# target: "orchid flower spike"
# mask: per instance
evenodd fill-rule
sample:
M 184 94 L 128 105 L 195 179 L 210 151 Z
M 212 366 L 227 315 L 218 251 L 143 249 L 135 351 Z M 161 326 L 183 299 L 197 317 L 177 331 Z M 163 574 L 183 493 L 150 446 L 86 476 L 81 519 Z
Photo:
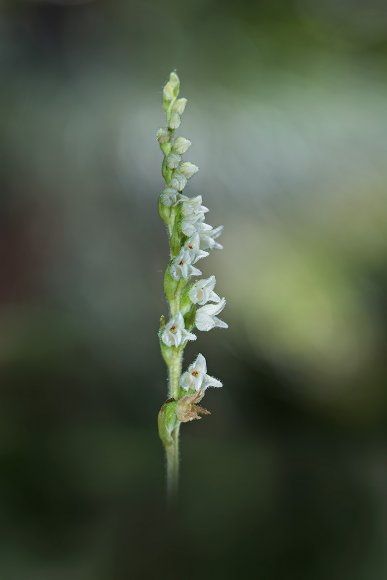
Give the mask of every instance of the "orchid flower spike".
M 179 453 L 178 448 L 180 424 L 211 414 L 205 409 L 197 405 L 203 398 L 208 387 L 222 387 L 222 382 L 207 374 L 207 365 L 204 357 L 201 353 L 182 375 L 181 369 L 184 350 L 188 343 L 197 339 L 193 331 L 194 327 L 201 331 L 208 331 L 215 327 L 227 328 L 227 324 L 216 316 L 225 308 L 226 301 L 215 292 L 216 279 L 214 275 L 193 282 L 192 278 L 203 273 L 194 265 L 200 260 L 207 257 L 212 249 L 223 249 L 217 240 L 223 230 L 223 226 L 215 228 L 206 223 L 206 215 L 209 211 L 200 195 L 189 196 L 183 193 L 189 181 L 200 169 L 195 164 L 181 158 L 191 147 L 191 140 L 175 133 L 181 124 L 188 100 L 180 96 L 180 79 L 173 71 L 163 89 L 163 106 L 166 116 L 165 125 L 157 131 L 156 137 L 163 155 L 162 172 L 165 184 L 158 201 L 159 213 L 167 227 L 169 246 L 169 256 L 164 278 L 164 290 L 168 304 L 169 315 L 161 317 L 159 335 L 161 352 L 169 371 L 169 389 L 167 399 L 160 409 L 159 418 L 159 435 L 166 449 L 168 490 L 173 493 L 177 487 Z

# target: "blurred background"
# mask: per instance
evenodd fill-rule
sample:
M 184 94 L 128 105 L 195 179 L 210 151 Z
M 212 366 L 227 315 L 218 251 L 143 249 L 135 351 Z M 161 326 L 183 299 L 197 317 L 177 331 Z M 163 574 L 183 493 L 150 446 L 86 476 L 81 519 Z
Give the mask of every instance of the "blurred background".
M 277 0 L 178 0 L 2 1 L 0 11 L 0 152 L 1 156 L 0 221 L 0 578 L 4 580 L 121 580 L 142 578 L 199 579 L 253 577 L 265 580 L 384 580 L 387 576 L 387 393 L 386 389 L 387 291 L 387 4 L 381 0 Z M 165 512 L 163 452 L 156 433 L 156 414 L 166 395 L 166 376 L 156 332 L 160 315 L 167 312 L 161 284 L 167 257 L 167 238 L 157 211 L 161 157 L 154 133 L 165 122 L 161 106 L 162 87 L 172 69 L 177 69 L 188 104 L 179 133 L 194 142 L 187 158 L 201 167 L 186 193 L 203 195 L 212 225 L 225 224 L 224 249 L 201 263 L 205 275 L 216 274 L 218 292 L 229 300 L 223 317 L 231 329 L 203 334 L 186 350 L 187 365 L 200 351 L 206 355 L 209 373 L 224 381 L 224 389 L 208 391 L 205 403 L 212 417 L 183 426 L 181 494 L 176 512 Z

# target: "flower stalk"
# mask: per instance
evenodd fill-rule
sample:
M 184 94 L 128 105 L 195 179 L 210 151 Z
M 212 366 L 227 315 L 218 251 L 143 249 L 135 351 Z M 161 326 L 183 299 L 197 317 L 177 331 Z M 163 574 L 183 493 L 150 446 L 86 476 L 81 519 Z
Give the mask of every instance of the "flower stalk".
M 183 352 L 189 341 L 195 341 L 197 337 L 192 331 L 196 328 L 202 331 L 208 331 L 216 327 L 227 328 L 227 324 L 215 316 L 224 309 L 226 301 L 214 292 L 216 281 L 215 276 L 193 282 L 192 277 L 201 276 L 202 272 L 197 268 L 196 263 L 209 255 L 208 250 L 223 248 L 216 240 L 222 232 L 223 226 L 214 228 L 205 222 L 205 214 L 210 210 L 202 204 L 202 196 L 188 197 L 182 193 L 188 182 L 198 171 L 198 167 L 189 161 L 183 161 L 182 157 L 190 147 L 191 142 L 183 136 L 174 136 L 181 123 L 181 118 L 187 103 L 187 99 L 179 98 L 180 82 L 176 73 L 172 72 L 163 90 L 163 105 L 166 116 L 166 126 L 158 130 L 157 137 L 163 156 L 161 172 L 166 185 L 159 197 L 158 205 L 160 215 L 167 227 L 169 246 L 169 260 L 164 277 L 164 290 L 169 308 L 168 320 L 161 316 L 159 334 L 161 352 L 168 369 L 169 379 L 168 398 L 160 409 L 158 420 L 159 434 L 165 448 L 167 465 L 167 488 L 170 496 L 174 496 L 178 488 L 179 466 L 179 436 L 181 423 L 199 419 L 210 412 L 196 404 L 203 399 L 207 387 L 221 387 L 222 383 L 207 374 L 206 360 L 201 353 L 182 375 Z

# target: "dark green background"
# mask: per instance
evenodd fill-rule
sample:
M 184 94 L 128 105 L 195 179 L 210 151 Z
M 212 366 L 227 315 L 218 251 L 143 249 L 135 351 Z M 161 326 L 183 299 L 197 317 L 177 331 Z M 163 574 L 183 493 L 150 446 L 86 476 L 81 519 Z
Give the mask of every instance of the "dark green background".
M 387 577 L 386 299 L 387 277 L 387 4 L 373 0 L 237 1 L 226 0 L 45 2 L 3 1 L 0 14 L 0 257 L 0 580 L 80 580 L 258 578 L 262 580 L 383 580 Z M 155 131 L 163 124 L 161 89 L 172 69 L 178 70 L 188 104 L 179 133 L 193 141 L 188 159 L 201 167 L 186 192 L 203 195 L 211 225 L 225 224 L 224 249 L 202 262 L 205 275 L 217 274 L 217 291 L 229 300 L 223 317 L 231 328 L 203 334 L 186 350 L 187 365 L 200 351 L 207 357 L 209 373 L 224 381 L 224 389 L 208 391 L 205 402 L 212 416 L 182 427 L 181 495 L 174 511 L 165 508 L 163 455 L 156 431 L 156 414 L 166 395 L 166 377 L 156 334 L 160 314 L 166 313 L 161 283 L 167 259 L 167 239 L 156 209 L 162 183 Z

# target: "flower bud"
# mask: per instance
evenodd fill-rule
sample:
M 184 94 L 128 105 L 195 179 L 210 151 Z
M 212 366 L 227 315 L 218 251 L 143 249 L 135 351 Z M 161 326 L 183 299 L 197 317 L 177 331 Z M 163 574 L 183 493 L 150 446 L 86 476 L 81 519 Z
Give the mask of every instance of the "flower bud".
M 167 128 L 161 128 L 157 131 L 156 136 L 158 141 L 160 145 L 168 143 L 168 142 L 170 138 L 170 133 Z
M 175 153 L 171 153 L 166 159 L 166 163 L 169 168 L 171 169 L 175 169 L 178 167 L 181 160 L 181 156 Z
M 173 188 L 180 192 L 183 190 L 187 183 L 187 180 L 185 176 L 178 172 L 174 172 L 172 176 L 170 184 L 172 188 Z
M 182 155 L 186 152 L 191 145 L 191 141 L 183 137 L 177 137 L 174 141 L 172 147 L 172 151 L 177 154 Z
M 193 175 L 199 171 L 199 168 L 195 165 L 189 162 L 184 162 L 180 164 L 179 168 L 179 172 L 183 175 L 188 179 L 192 177 Z
M 164 101 L 170 102 L 178 96 L 180 83 L 179 79 L 176 73 L 172 72 L 170 75 L 169 81 L 166 84 L 163 89 L 163 93 Z
M 175 101 L 172 108 L 173 112 L 175 112 L 181 115 L 183 114 L 187 103 L 187 99 L 185 98 L 180 98 Z
M 163 204 L 168 207 L 170 207 L 176 203 L 177 201 L 177 197 L 178 193 L 176 189 L 172 188 L 167 188 L 165 189 L 164 189 L 161 195 L 161 199 Z
M 170 129 L 174 130 L 178 129 L 181 123 L 181 119 L 179 114 L 175 112 L 173 112 L 170 118 L 168 125 Z

